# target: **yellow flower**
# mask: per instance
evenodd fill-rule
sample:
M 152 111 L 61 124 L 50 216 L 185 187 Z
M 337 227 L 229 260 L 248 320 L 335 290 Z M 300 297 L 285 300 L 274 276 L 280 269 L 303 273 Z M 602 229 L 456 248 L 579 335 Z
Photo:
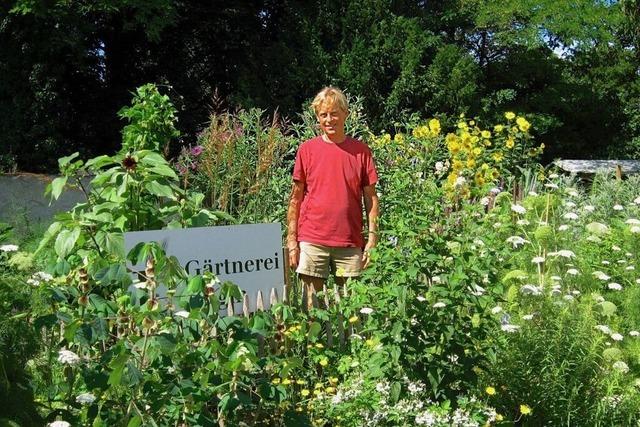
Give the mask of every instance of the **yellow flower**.
M 525 404 L 521 404 L 519 409 L 522 415 L 529 415 L 532 413 L 532 409 L 527 405 Z
M 481 175 L 477 174 L 476 174 L 474 178 L 475 183 L 479 186 L 481 186 L 485 184 L 485 180 L 484 179 Z
M 493 179 L 497 179 L 500 175 L 499 171 L 497 169 L 493 169 L 491 172 L 491 176 Z
M 417 127 L 412 131 L 412 135 L 417 138 L 425 138 L 430 136 L 430 131 L 428 126 L 424 125 L 422 126 Z
M 459 122 L 457 125 L 458 128 L 461 129 L 465 129 L 466 131 L 467 127 L 468 127 L 466 122 Z
M 272 384 L 276 385 L 279 384 L 280 384 L 281 380 L 280 378 L 275 378 L 272 380 Z
M 500 422 L 504 420 L 504 419 L 503 415 L 499 414 L 496 414 L 495 419 L 496 421 Z
M 473 149 L 473 154 L 477 156 L 479 156 L 482 152 L 483 151 L 481 147 L 477 147 Z
M 320 349 L 324 348 L 324 345 L 321 343 L 316 343 L 315 346 L 316 348 Z
M 358 317 L 357 316 L 353 316 L 348 319 L 349 323 L 354 323 L 358 321 Z
M 459 115 L 459 119 L 460 117 L 461 119 L 465 117 L 465 115 L 466 114 L 462 113 Z
M 403 143 L 404 141 L 404 135 L 401 133 L 399 133 L 394 136 L 394 141 L 399 143 Z
M 441 130 L 441 126 L 439 120 L 434 118 L 430 120 L 428 124 L 431 134 L 435 136 L 440 134 Z
M 333 385 L 337 384 L 339 380 L 338 379 L 337 377 L 330 377 L 329 380 L 329 382 Z
M 493 159 L 497 162 L 501 162 L 502 161 L 504 156 L 502 152 L 496 152 L 492 154 Z
M 504 127 L 503 125 L 497 125 L 495 126 L 494 127 L 494 132 L 499 133 L 503 131 Z
M 508 138 L 505 144 L 506 148 L 511 149 L 513 148 L 515 144 L 515 141 L 512 137 Z
M 468 159 L 466 163 L 466 166 L 471 169 L 472 168 L 474 167 L 476 163 L 475 159 Z
M 327 366 L 328 362 L 328 360 L 327 359 L 324 359 L 320 360 L 319 364 L 324 367 Z
M 489 140 L 484 140 L 483 142 L 484 146 L 489 147 L 492 145 L 491 141 Z
M 333 387 L 327 387 L 325 390 L 326 393 L 334 393 L 336 389 Z
M 527 132 L 530 128 L 531 125 L 530 124 L 526 119 L 522 117 L 518 117 L 516 120 L 516 122 L 519 128 L 522 132 Z
M 486 163 L 482 163 L 481 167 L 480 168 L 485 171 L 489 169 L 489 165 Z
M 301 379 L 297 379 L 296 382 L 296 384 L 301 385 L 305 384 L 305 381 Z
M 291 380 L 288 378 L 286 378 L 282 380 L 282 383 L 283 385 L 287 385 L 291 384 Z
M 301 389 L 301 395 L 304 397 L 308 396 L 310 393 L 311 392 L 307 389 L 303 389 L 302 391 Z
M 470 120 L 469 123 L 470 126 L 474 126 L 475 125 L 475 121 L 474 120 Z
M 368 346 L 373 347 L 375 345 L 375 341 L 372 339 L 367 339 L 365 342 Z
M 319 389 L 323 387 L 323 384 L 321 383 L 317 383 L 314 385 L 314 389 Z
M 314 389 L 313 394 L 317 396 L 321 394 L 321 391 L 319 390 L 315 390 Z
M 496 391 L 494 387 L 489 386 L 488 388 L 487 386 L 485 390 L 488 395 L 492 396 L 496 394 Z
M 481 133 L 481 136 L 486 139 L 490 138 L 491 136 L 491 132 L 487 130 L 483 130 Z
M 515 114 L 512 112 L 506 112 L 505 114 L 505 118 L 508 120 L 513 120 L 515 118 Z

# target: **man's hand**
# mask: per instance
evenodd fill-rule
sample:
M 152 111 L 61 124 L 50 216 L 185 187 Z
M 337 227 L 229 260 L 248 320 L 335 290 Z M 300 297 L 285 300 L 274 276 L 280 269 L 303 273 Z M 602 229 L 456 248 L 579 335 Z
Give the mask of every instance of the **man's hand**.
M 288 248 L 289 264 L 290 268 L 294 271 L 297 267 L 299 262 L 300 256 L 300 249 L 298 245 L 296 245 L 296 246 L 292 248 Z
M 363 188 L 363 195 L 369 230 L 367 242 L 363 252 L 362 259 L 363 269 L 366 269 L 370 263 L 369 251 L 376 246 L 378 237 L 377 232 L 377 226 L 379 214 L 379 201 L 374 184 Z
M 299 245 L 297 241 L 297 229 L 301 203 L 304 196 L 304 183 L 299 181 L 294 181 L 288 207 L 287 216 L 288 235 L 287 238 L 287 247 L 289 259 L 289 264 L 291 269 L 295 269 L 299 263 L 300 251 Z
M 362 269 L 366 269 L 369 266 L 370 262 L 370 250 L 376 245 L 374 244 L 367 243 L 367 244 L 364 249 L 362 255 Z

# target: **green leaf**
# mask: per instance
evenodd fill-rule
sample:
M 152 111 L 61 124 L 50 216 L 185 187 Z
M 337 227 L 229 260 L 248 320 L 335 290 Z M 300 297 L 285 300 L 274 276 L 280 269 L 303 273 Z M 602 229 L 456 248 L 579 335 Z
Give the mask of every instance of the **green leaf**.
M 508 284 L 512 281 L 514 281 L 519 280 L 517 281 L 525 280 L 529 277 L 527 272 L 522 270 L 517 269 L 511 271 L 506 274 L 505 275 L 502 279 L 503 283 Z
M 142 418 L 139 416 L 137 415 L 132 418 L 131 419 L 127 425 L 127 427 L 138 427 L 142 425 Z
M 105 249 L 110 254 L 118 258 L 123 258 L 125 254 L 124 243 L 124 237 L 123 233 L 113 232 L 110 233 L 106 232 L 101 232 L 96 234 L 96 240 L 101 248 Z
M 189 292 L 194 294 L 202 292 L 204 289 L 204 282 L 202 276 L 194 276 L 189 280 L 188 289 Z
M 177 340 L 172 334 L 168 333 L 161 333 L 154 338 L 157 343 L 161 353 L 165 355 L 170 355 L 175 348 L 177 344 Z
M 144 184 L 145 189 L 151 194 L 161 197 L 166 197 L 174 200 L 177 199 L 171 186 L 162 184 L 156 181 L 149 181 Z
M 37 255 L 42 249 L 48 245 L 53 238 L 58 234 L 62 227 L 62 222 L 53 222 L 48 228 L 39 244 L 39 245 L 34 254 Z
M 604 359 L 610 362 L 617 361 L 622 359 L 623 355 L 622 351 L 619 349 L 614 347 L 610 347 L 610 348 L 605 349 L 602 354 Z
M 59 166 L 60 170 L 63 170 L 66 166 L 70 164 L 72 160 L 79 156 L 79 152 L 74 152 L 74 153 L 68 156 L 59 158 L 58 161 Z
M 601 314 L 605 316 L 605 317 L 609 317 L 615 314 L 617 310 L 617 306 L 613 303 L 609 301 L 604 301 L 597 304 L 597 308 L 600 310 Z
M 318 336 L 322 328 L 320 324 L 321 323 L 316 322 L 312 322 L 309 327 L 308 334 L 309 339 L 312 339 Z
M 116 357 L 110 364 L 112 371 L 109 377 L 108 384 L 116 386 L 120 384 L 122 377 L 123 372 L 125 365 L 129 358 L 129 353 L 122 353 Z
M 102 167 L 115 163 L 114 159 L 110 156 L 106 155 L 103 155 L 96 157 L 87 161 L 85 165 L 88 168 L 92 168 L 96 170 L 99 169 L 104 168 Z
M 60 196 L 67 182 L 68 178 L 69 177 L 64 176 L 58 177 L 53 180 L 47 187 L 46 193 L 51 192 L 51 200 L 57 200 Z
M 81 231 L 79 227 L 76 227 L 71 230 L 66 229 L 59 233 L 56 239 L 55 246 L 55 250 L 57 254 L 60 258 L 65 258 L 73 249 L 77 241 Z

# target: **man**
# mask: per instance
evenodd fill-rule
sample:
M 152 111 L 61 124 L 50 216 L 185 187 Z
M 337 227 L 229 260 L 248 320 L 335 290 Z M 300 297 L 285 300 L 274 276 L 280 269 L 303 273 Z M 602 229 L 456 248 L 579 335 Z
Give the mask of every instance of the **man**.
M 321 290 L 331 270 L 336 275 L 336 283 L 341 287 L 347 277 L 356 277 L 369 263 L 369 251 L 377 244 L 377 222 L 379 211 L 379 203 L 375 187 L 378 178 L 371 151 L 366 144 L 346 135 L 344 127 L 348 112 L 346 96 L 337 88 L 325 87 L 316 96 L 312 104 L 319 123 L 320 135 L 304 142 L 298 150 L 293 173 L 293 187 L 287 214 L 288 227 L 287 246 L 291 268 L 295 268 L 307 292 L 307 307 L 311 307 L 313 292 Z M 368 237 L 365 245 L 362 233 L 362 217 L 363 199 L 368 223 Z

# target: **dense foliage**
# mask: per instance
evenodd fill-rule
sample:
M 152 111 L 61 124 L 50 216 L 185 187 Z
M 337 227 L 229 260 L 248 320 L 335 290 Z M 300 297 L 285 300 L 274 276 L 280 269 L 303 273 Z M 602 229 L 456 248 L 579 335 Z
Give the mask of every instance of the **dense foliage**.
M 523 1 L 456 0 L 434 1 L 365 0 L 320 2 L 255 0 L 239 2 L 137 2 L 114 0 L 87 2 L 13 0 L 0 5 L 0 129 L 3 139 L 0 170 L 55 171 L 55 159 L 79 151 L 84 157 L 113 152 L 119 145 L 117 112 L 135 88 L 148 80 L 165 85 L 177 108 L 185 146 L 194 144 L 210 113 L 224 106 L 257 107 L 292 118 L 301 111 L 301 104 L 324 84 L 335 84 L 364 99 L 363 106 L 374 132 L 394 131 L 409 112 L 423 117 L 457 117 L 461 112 L 493 122 L 506 110 L 522 111 L 532 121 L 538 141 L 547 145 L 547 157 L 638 156 L 640 134 L 639 19 L 637 0 Z

